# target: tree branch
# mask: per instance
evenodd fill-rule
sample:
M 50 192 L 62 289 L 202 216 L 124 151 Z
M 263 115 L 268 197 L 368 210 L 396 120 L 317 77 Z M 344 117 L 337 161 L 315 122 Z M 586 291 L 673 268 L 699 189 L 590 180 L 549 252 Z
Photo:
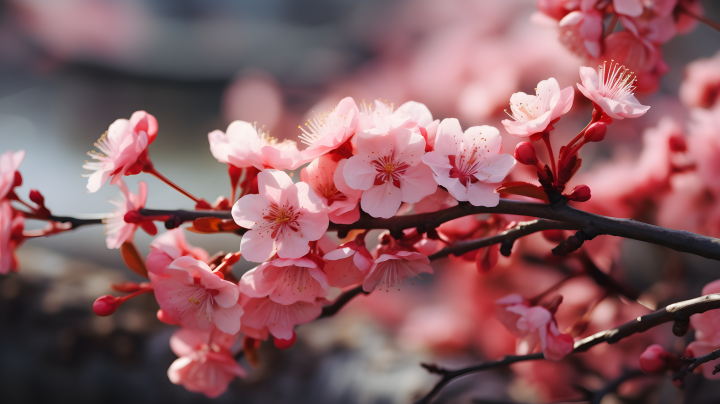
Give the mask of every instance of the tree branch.
M 703 296 L 669 305 L 654 312 L 638 318 L 613 329 L 602 331 L 576 342 L 572 353 L 585 352 L 594 346 L 604 342 L 611 344 L 615 343 L 634 334 L 643 332 L 661 324 L 672 322 L 687 322 L 691 315 L 705 312 L 711 310 L 720 308 L 720 293 Z M 420 364 L 432 373 L 441 374 L 442 378 L 428 394 L 415 404 L 429 404 L 444 386 L 454 379 L 468 374 L 484 370 L 506 366 L 513 363 L 532 360 L 544 359 L 542 352 L 520 356 L 507 356 L 500 361 L 488 362 L 474 366 L 456 370 L 447 370 L 431 364 Z
M 42 217 L 36 215 L 32 213 L 21 211 L 24 217 L 28 219 L 47 221 L 52 221 L 62 223 L 70 223 L 72 229 L 88 225 L 95 225 L 103 223 L 103 218 L 86 219 L 78 218 L 67 216 L 57 216 L 53 215 Z
M 365 292 L 361 286 L 358 286 L 345 292 L 337 298 L 337 300 L 330 305 L 324 307 L 321 314 L 319 318 L 324 318 L 329 317 L 334 315 L 346 304 L 356 296 L 362 293 L 367 294 L 370 292 Z
M 720 348 L 707 354 L 699 357 L 691 358 L 681 358 L 683 365 L 677 373 L 673 376 L 673 380 L 683 380 L 687 374 L 692 372 L 698 368 L 702 364 L 715 360 L 720 359 Z M 718 371 L 718 365 L 713 373 L 715 375 Z

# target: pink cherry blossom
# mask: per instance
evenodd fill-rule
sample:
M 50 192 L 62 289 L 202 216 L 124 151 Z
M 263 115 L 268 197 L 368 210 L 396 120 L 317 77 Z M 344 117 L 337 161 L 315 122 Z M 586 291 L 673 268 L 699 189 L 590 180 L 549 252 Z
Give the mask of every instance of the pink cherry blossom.
M 162 310 L 178 321 L 184 327 L 205 330 L 209 330 L 213 325 L 221 331 L 231 334 L 236 334 L 240 329 L 240 318 L 243 314 L 243 308 L 238 304 L 239 292 L 235 284 L 224 280 L 213 273 L 207 264 L 189 256 L 183 256 L 174 261 L 164 270 L 167 277 L 156 282 L 154 286 L 155 296 Z
M 345 165 L 347 161 L 345 159 L 338 161 L 332 157 L 325 155 L 315 159 L 306 167 L 301 170 L 301 180 L 309 185 L 314 192 L 319 196 L 324 205 L 328 207 L 327 209 L 329 220 L 338 224 L 350 224 L 356 222 L 360 216 L 358 203 L 363 192 L 351 188 L 346 184 L 342 174 Z
M 341 288 L 361 283 L 365 277 L 373 263 L 373 258 L 365 245 L 358 242 L 360 238 L 342 245 L 338 248 L 324 255 L 323 258 L 326 262 L 324 270 L 330 286 Z
M 521 338 L 518 345 L 518 354 L 524 354 L 532 352 L 540 346 L 546 359 L 557 361 L 574 350 L 573 340 L 570 335 L 560 333 L 552 313 L 547 309 L 541 306 L 531 306 L 529 302 L 517 294 L 513 294 L 496 301 L 496 316 L 510 332 Z
M 514 166 L 516 162 L 512 156 L 500 153 L 502 140 L 498 130 L 490 126 L 482 126 L 472 127 L 463 132 L 457 119 L 452 118 L 443 120 L 438 130 L 437 140 L 435 151 L 427 153 L 423 158 L 424 163 L 431 167 L 438 184 L 446 188 L 450 194 L 459 201 L 468 201 L 475 206 L 496 206 L 499 202 L 499 195 L 495 191 L 497 184 L 503 180 Z
M 301 164 L 301 158 L 295 142 L 288 140 L 280 142 L 274 138 L 270 137 L 268 133 L 259 133 L 254 125 L 244 121 L 234 121 L 228 127 L 226 133 L 216 130 L 208 134 L 211 152 L 219 162 L 233 165 L 238 168 L 254 167 L 259 170 L 264 170 L 270 168 L 279 170 L 294 169 Z
M 9 201 L 0 199 L 0 274 L 6 274 L 12 271 L 17 271 L 18 267 L 17 260 L 15 256 L 15 250 L 22 241 L 22 232 L 24 228 L 24 220 L 23 216 L 13 209 Z
M 128 223 L 124 220 L 126 213 L 144 208 L 146 201 L 148 192 L 146 183 L 142 181 L 139 182 L 139 193 L 136 195 L 129 191 L 126 184 L 122 180 L 118 180 L 117 185 L 123 193 L 120 197 L 109 201 L 117 207 L 112 213 L 103 220 L 107 247 L 111 249 L 119 249 L 123 243 L 132 241 L 135 232 L 140 224 Z
M 536 95 L 529 95 L 521 92 L 511 95 L 510 104 L 513 120 L 502 120 L 503 124 L 508 133 L 520 137 L 527 137 L 545 131 L 551 122 L 559 118 L 570 110 L 574 96 L 574 91 L 572 87 L 567 87 L 561 91 L 558 82 L 553 78 L 539 82 L 536 91 Z
M 15 185 L 16 173 L 21 163 L 25 156 L 25 152 L 23 149 L 16 152 L 10 150 L 0 155 L 0 200 L 5 199 Z
M 373 120 L 373 126 L 360 133 L 355 137 L 357 144 L 358 154 L 350 158 L 344 166 L 343 173 L 347 185 L 353 189 L 362 190 L 361 206 L 364 211 L 374 217 L 388 218 L 394 216 L 403 202 L 412 203 L 419 202 L 422 198 L 435 192 L 437 185 L 432 179 L 432 171 L 422 162 L 421 158 L 425 152 L 425 140 L 421 135 L 406 127 L 409 117 L 392 114 L 376 116 Z
M 305 128 L 299 127 L 303 132 L 300 136 L 301 141 L 309 146 L 307 149 L 302 151 L 302 157 L 305 162 L 328 153 L 340 147 L 354 135 L 358 122 L 359 111 L 355 102 L 352 97 L 346 97 L 340 101 L 336 107 L 331 112 L 316 115 L 305 124 Z
M 559 38 L 561 43 L 574 54 L 586 59 L 599 57 L 601 53 L 602 47 L 601 43 L 603 31 L 603 14 L 593 7 L 587 8 L 584 7 L 580 10 L 572 11 L 563 17 L 559 23 L 559 29 L 560 33 Z
M 88 155 L 97 161 L 87 162 L 82 166 L 87 170 L 96 171 L 91 174 L 84 174 L 88 179 L 87 188 L 89 192 L 96 192 L 106 181 L 112 177 L 110 183 L 115 184 L 125 175 L 132 175 L 139 174 L 148 158 L 148 146 L 155 140 L 158 129 L 158 124 L 156 118 L 144 111 L 136 111 L 129 120 L 125 119 L 118 119 L 111 125 L 105 135 L 101 137 L 95 145 L 101 153 L 89 152 Z
M 310 302 L 298 301 L 292 304 L 286 305 L 272 301 L 269 297 L 255 298 L 246 297 L 241 294 L 243 308 L 245 312 L 243 319 L 243 332 L 250 333 L 265 340 L 267 331 L 276 338 L 288 340 L 292 338 L 294 326 L 307 323 L 319 317 L 322 311 L 322 305 L 316 302 Z
M 328 282 L 327 276 L 319 266 L 317 262 L 307 257 L 293 259 L 286 259 L 278 258 L 250 270 L 243 275 L 238 286 L 241 293 L 255 298 L 268 296 L 273 301 L 284 305 L 288 305 L 300 301 L 315 303 L 316 299 L 327 296 Z
M 369 292 L 373 290 L 376 285 L 380 284 L 380 291 L 384 288 L 388 291 L 392 288 L 396 288 L 399 290 L 404 281 L 404 278 L 413 278 L 423 273 L 433 273 L 433 269 L 429 265 L 429 260 L 425 255 L 415 252 L 399 251 L 393 254 L 382 254 L 375 260 L 363 282 L 363 290 Z
M 211 398 L 215 398 L 223 394 L 227 389 L 228 385 L 236 376 L 242 378 L 246 377 L 246 372 L 238 363 L 231 350 L 238 337 L 223 333 L 214 328 L 210 330 L 201 330 L 182 328 L 174 333 L 170 340 L 170 346 L 172 350 L 179 358 L 173 362 L 168 370 L 168 377 L 172 383 L 184 386 L 188 391 L 202 393 Z
M 301 182 L 294 184 L 285 172 L 274 170 L 267 170 L 258 174 L 258 184 L 259 194 L 247 195 L 243 197 L 233 206 L 232 215 L 237 224 L 250 230 L 244 234 L 241 243 L 241 252 L 248 261 L 263 262 L 276 253 L 281 258 L 300 258 L 309 252 L 309 242 L 320 239 L 328 228 L 328 216 L 321 201 L 307 183 Z
M 688 107 L 711 108 L 720 101 L 720 51 L 711 58 L 700 59 L 688 64 L 685 70 L 685 77 L 680 87 L 679 93 L 681 101 Z
M 612 61 L 609 66 L 605 61 L 597 70 L 587 67 L 580 67 L 580 73 L 582 84 L 576 84 L 579 90 L 605 113 L 614 119 L 634 118 L 644 115 L 650 107 L 642 105 L 633 95 L 635 76 L 623 66 Z
M 166 232 L 154 239 L 150 244 L 150 252 L 146 259 L 146 263 L 149 273 L 157 275 L 163 275 L 166 269 L 174 260 L 183 256 L 189 256 L 201 261 L 207 262 L 209 258 L 208 253 L 202 248 L 189 245 L 185 237 L 183 228 L 176 228 Z

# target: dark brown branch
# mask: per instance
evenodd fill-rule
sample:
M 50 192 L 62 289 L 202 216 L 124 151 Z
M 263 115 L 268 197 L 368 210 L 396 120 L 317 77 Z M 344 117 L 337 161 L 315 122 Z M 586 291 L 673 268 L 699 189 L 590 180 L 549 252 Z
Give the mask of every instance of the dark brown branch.
M 103 218 L 90 219 L 86 219 L 78 218 L 67 216 L 56 216 L 52 215 L 43 217 L 38 216 L 34 214 L 26 212 L 22 212 L 25 217 L 29 219 L 47 221 L 52 221 L 62 223 L 70 223 L 72 229 L 88 225 L 92 225 L 103 224 Z
M 366 294 L 370 293 L 363 290 L 362 286 L 358 286 L 345 292 L 339 296 L 337 300 L 330 305 L 324 307 L 321 314 L 319 318 L 323 318 L 332 316 L 336 314 L 342 307 L 356 296 L 362 293 Z
M 670 322 L 687 322 L 691 315 L 705 312 L 711 310 L 720 308 L 720 294 L 711 294 L 669 305 L 654 312 L 638 318 L 613 329 L 602 331 L 574 343 L 573 353 L 584 352 L 601 343 L 613 344 L 634 334 L 643 332 L 662 324 Z M 513 363 L 532 360 L 544 359 L 542 352 L 533 354 L 520 356 L 509 356 L 500 361 L 492 362 L 487 362 L 483 364 L 456 370 L 447 370 L 434 365 L 422 364 L 422 366 L 432 373 L 440 374 L 442 378 L 428 394 L 415 404 L 429 404 L 444 386 L 454 379 L 468 374 L 484 370 L 506 366 Z
M 649 376 L 649 375 L 644 373 L 640 370 L 629 370 L 631 371 L 626 371 L 621 375 L 615 379 L 607 383 L 602 389 L 595 391 L 590 391 L 586 393 L 588 400 L 591 404 L 600 404 L 605 395 L 616 392 L 622 384 L 629 380 L 640 377 Z
M 191 211 L 183 210 L 165 210 L 143 209 L 139 209 L 138 211 L 141 215 L 153 217 L 158 216 L 177 216 L 182 222 L 186 222 L 205 217 L 214 217 L 222 219 L 232 219 L 231 211 L 227 210 L 195 210 Z
M 702 356 L 693 358 L 680 358 L 683 365 L 677 373 L 673 376 L 673 380 L 683 380 L 688 373 L 691 373 L 695 370 L 701 365 L 708 362 L 715 360 L 720 359 L 720 349 L 719 349 Z M 717 374 L 719 365 L 718 364 L 712 374 Z
M 507 241 L 513 242 L 519 238 L 536 232 L 555 229 L 566 230 L 578 230 L 577 226 L 570 224 L 549 220 L 540 219 L 518 223 L 516 226 L 501 233 L 491 236 L 470 241 L 463 241 L 455 243 L 429 256 L 430 261 L 452 255 L 458 256 L 468 252 L 474 250 L 495 244 Z

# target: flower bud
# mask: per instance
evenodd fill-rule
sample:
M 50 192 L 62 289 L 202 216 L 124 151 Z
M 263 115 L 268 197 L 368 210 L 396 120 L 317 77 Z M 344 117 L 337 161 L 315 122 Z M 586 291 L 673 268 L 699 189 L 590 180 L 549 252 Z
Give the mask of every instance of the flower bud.
M 529 142 L 521 142 L 516 146 L 514 154 L 515 159 L 521 164 L 526 165 L 533 165 L 533 166 L 538 164 L 538 159 L 536 155 L 536 150 L 533 144 Z
M 640 356 L 640 367 L 642 371 L 648 374 L 659 374 L 671 368 L 671 365 L 675 358 L 672 354 L 668 352 L 661 346 L 657 344 L 655 344 L 648 347 Z
M 275 338 L 273 340 L 275 346 L 279 349 L 284 350 L 288 349 L 293 346 L 297 339 L 297 335 L 293 330 L 293 334 L 291 338 L 287 340 Z
M 586 185 L 579 185 L 574 188 L 572 192 L 568 195 L 566 195 L 566 199 L 573 201 L 580 202 L 584 202 L 588 201 L 591 197 L 591 192 L 590 188 Z
M 603 122 L 595 122 L 587 128 L 584 134 L 584 138 L 585 142 L 598 142 L 602 141 L 605 137 L 607 132 L 607 125 Z
M 93 304 L 92 308 L 94 313 L 99 316 L 108 316 L 114 313 L 118 308 L 123 301 L 114 296 L 110 295 L 105 295 L 98 298 Z
M 144 218 L 143 217 L 137 210 L 132 210 L 134 211 L 129 211 L 124 215 L 124 219 L 125 223 L 138 224 L 142 222 Z
M 13 188 L 16 187 L 21 186 L 23 182 L 23 179 L 21 174 L 19 171 L 15 171 L 14 176 Z
M 31 189 L 29 193 L 29 196 L 30 200 L 39 206 L 44 206 L 44 198 L 42 194 L 36 189 Z

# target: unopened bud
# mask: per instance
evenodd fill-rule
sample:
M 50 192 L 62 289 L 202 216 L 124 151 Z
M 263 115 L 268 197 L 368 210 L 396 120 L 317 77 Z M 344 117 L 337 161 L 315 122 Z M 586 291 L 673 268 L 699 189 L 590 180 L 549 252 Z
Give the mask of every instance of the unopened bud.
M 683 136 L 678 135 L 674 135 L 669 138 L 669 147 L 671 151 L 676 152 L 685 152 L 687 149 L 687 145 L 685 140 Z
M 586 130 L 584 134 L 584 138 L 585 142 L 598 142 L 602 141 L 605 137 L 607 132 L 607 125 L 602 121 L 600 122 L 596 122 L 589 126 Z
M 279 349 L 284 350 L 288 349 L 293 346 L 297 339 L 297 335 L 293 330 L 293 334 L 291 338 L 286 340 L 282 339 L 276 338 L 273 339 L 274 345 Z
M 13 188 L 16 187 L 21 186 L 23 182 L 23 180 L 22 176 L 19 171 L 15 171 L 14 177 Z
M 526 165 L 533 165 L 533 166 L 538 164 L 538 159 L 536 155 L 536 150 L 533 144 L 529 142 L 520 142 L 516 147 L 514 152 L 514 156 L 517 161 L 521 164 Z
M 640 356 L 639 361 L 641 370 L 646 373 L 651 374 L 657 374 L 662 373 L 672 368 L 674 362 L 677 362 L 677 358 L 673 355 L 665 350 L 662 346 L 655 344 L 648 347 Z
M 579 185 L 574 188 L 572 192 L 568 195 L 566 195 L 566 199 L 571 201 L 580 202 L 584 202 L 588 201 L 591 197 L 591 192 L 590 188 L 586 185 Z
M 29 196 L 30 200 L 39 206 L 44 206 L 44 198 L 42 194 L 36 189 L 31 189 L 29 193 Z
M 138 224 L 142 222 L 144 218 L 143 217 L 137 210 L 132 210 L 134 211 L 129 211 L 124 215 L 124 219 L 125 223 Z
M 93 304 L 92 308 L 94 313 L 99 316 L 108 316 L 114 313 L 118 308 L 122 302 L 122 300 L 114 296 L 110 295 L 105 295 L 98 298 Z

